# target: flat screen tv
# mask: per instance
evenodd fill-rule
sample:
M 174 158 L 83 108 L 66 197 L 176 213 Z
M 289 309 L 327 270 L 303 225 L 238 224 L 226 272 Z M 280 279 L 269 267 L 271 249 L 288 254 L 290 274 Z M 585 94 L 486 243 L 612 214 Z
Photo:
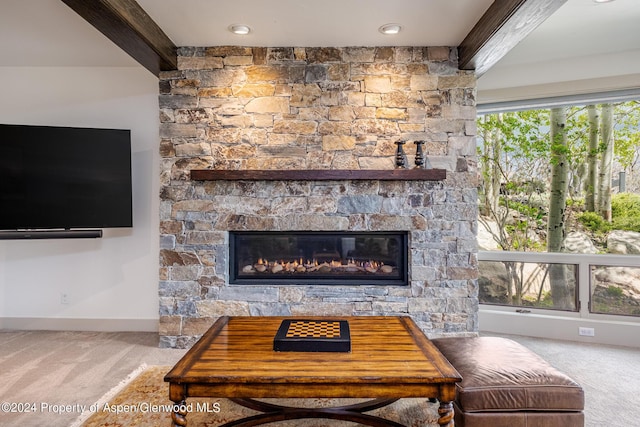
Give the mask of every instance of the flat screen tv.
M 132 227 L 131 139 L 130 130 L 60 127 L 0 124 L 0 230 L 30 230 L 59 229 Z

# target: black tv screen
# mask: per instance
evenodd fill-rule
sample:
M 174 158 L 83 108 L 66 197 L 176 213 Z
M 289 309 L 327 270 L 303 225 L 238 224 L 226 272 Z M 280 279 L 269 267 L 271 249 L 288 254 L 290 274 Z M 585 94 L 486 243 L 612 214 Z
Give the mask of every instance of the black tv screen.
M 37 126 L 0 124 L 0 230 L 21 230 L 132 227 L 131 139 L 130 130 Z

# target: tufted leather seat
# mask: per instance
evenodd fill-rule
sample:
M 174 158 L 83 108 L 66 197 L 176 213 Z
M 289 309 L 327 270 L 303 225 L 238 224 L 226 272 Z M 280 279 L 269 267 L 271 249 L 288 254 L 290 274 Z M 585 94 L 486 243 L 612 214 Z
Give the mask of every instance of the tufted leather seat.
M 579 384 L 525 347 L 509 339 L 493 337 L 480 337 L 478 338 L 443 338 L 431 340 L 463 377 L 463 381 L 457 384 L 457 398 L 455 402 L 456 427 L 584 427 L 584 393 Z

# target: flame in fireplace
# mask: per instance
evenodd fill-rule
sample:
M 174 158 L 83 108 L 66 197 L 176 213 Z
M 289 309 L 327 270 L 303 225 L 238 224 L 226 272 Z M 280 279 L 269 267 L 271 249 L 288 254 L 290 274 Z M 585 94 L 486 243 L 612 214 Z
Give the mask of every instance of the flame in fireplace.
M 349 260 L 345 263 L 339 260 L 323 261 L 319 261 L 316 259 L 303 261 L 302 257 L 297 260 L 287 261 L 283 259 L 271 262 L 266 259 L 260 258 L 254 263 L 246 265 L 242 268 L 242 273 L 271 273 L 275 274 L 294 273 L 355 273 L 388 274 L 393 272 L 394 267 L 375 260 L 361 261 Z

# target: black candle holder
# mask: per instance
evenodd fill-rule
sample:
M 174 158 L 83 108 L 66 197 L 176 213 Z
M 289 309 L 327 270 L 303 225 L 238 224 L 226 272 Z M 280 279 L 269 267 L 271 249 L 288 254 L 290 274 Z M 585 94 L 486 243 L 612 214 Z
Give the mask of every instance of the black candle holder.
M 424 168 L 424 158 L 423 149 L 424 141 L 413 141 L 416 145 L 415 166 L 415 168 L 421 169 Z
M 396 167 L 399 168 L 406 168 L 407 160 L 403 147 L 406 141 L 396 141 L 395 144 L 397 145 L 396 156 Z
M 427 156 L 424 155 L 423 148 L 425 141 L 413 141 L 416 145 L 415 168 L 420 169 L 432 169 L 432 167 Z

